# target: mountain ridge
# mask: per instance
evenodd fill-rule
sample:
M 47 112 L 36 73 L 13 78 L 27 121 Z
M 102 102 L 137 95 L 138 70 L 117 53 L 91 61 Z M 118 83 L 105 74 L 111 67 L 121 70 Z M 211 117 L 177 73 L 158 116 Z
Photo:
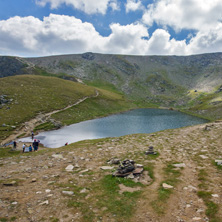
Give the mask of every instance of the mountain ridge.
M 21 58 L 15 57 L 16 62 L 20 62 L 24 67 L 20 69 L 20 73 L 16 72 L 13 74 L 26 74 L 49 75 L 76 81 L 80 81 L 87 85 L 98 87 L 123 94 L 126 98 L 135 102 L 141 107 L 160 106 L 178 109 L 195 114 L 200 115 L 204 114 L 204 117 L 211 119 L 217 119 L 222 117 L 219 113 L 222 107 L 222 96 L 220 90 L 222 86 L 222 53 L 213 53 L 185 56 L 144 56 L 101 54 L 88 52 L 81 54 L 61 55 L 30 58 Z M 4 72 L 3 68 L 6 66 L 0 66 L 0 77 Z M 16 64 L 12 59 L 7 63 Z M 0 62 L 4 58 L 0 56 Z M 212 112 L 213 109 L 218 111 Z

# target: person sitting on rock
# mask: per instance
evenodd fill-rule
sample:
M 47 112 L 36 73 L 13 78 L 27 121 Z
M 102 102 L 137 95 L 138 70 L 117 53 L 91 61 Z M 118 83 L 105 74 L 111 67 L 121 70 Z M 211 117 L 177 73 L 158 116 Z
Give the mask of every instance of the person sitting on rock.
M 29 147 L 27 146 L 25 146 L 24 153 L 29 152 Z
M 29 148 L 29 152 L 32 152 L 32 145 L 30 145 Z

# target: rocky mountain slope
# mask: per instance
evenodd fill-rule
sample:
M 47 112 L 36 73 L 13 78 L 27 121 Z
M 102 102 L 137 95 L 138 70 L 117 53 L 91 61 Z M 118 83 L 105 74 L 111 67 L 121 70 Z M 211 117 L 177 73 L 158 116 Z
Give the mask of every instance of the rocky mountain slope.
M 51 75 L 63 78 L 81 81 L 88 85 L 90 85 L 121 93 L 141 107 L 161 106 L 182 109 L 187 112 L 203 116 L 209 119 L 217 119 L 222 117 L 220 110 L 222 109 L 222 53 L 217 53 L 188 56 L 138 56 L 116 55 L 108 55 L 89 53 L 75 55 L 65 55 L 34 58 L 12 58 L 0 57 L 0 72 L 1 76 L 14 75 L 26 73 L 41 75 Z M 9 63 L 16 69 L 7 69 Z
M 222 74 L 221 70 L 222 66 L 222 53 L 187 56 L 141 56 L 107 55 L 88 53 L 80 55 L 71 55 L 55 56 L 39 58 L 30 58 L 26 60 L 53 73 L 65 73 L 76 76 L 84 81 L 87 81 L 92 83 L 97 82 L 109 83 L 126 94 L 132 96 L 147 97 L 146 92 L 159 95 L 173 94 L 179 89 L 190 90 L 194 89 L 199 91 L 208 92 L 212 91 L 218 88 L 221 80 Z M 137 94 L 137 90 L 142 90 L 144 93 Z

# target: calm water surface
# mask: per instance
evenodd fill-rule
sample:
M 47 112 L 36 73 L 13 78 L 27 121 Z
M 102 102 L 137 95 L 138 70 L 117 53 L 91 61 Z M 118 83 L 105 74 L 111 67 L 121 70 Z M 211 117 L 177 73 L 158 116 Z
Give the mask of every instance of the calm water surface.
M 68 126 L 62 128 L 58 130 L 49 131 L 38 134 L 35 138 L 40 140 L 42 144 L 47 147 L 53 148 L 57 148 L 63 146 L 66 142 L 71 143 L 83 140 L 90 139 L 95 139 L 109 137 L 117 137 L 130 134 L 143 133 L 150 133 L 167 129 L 179 128 L 184 126 L 188 126 L 207 122 L 206 120 L 199 118 L 175 111 L 168 110 L 154 109 L 137 109 L 126 112 L 106 117 L 82 122 Z M 24 138 L 19 141 L 27 142 L 31 142 L 31 138 Z

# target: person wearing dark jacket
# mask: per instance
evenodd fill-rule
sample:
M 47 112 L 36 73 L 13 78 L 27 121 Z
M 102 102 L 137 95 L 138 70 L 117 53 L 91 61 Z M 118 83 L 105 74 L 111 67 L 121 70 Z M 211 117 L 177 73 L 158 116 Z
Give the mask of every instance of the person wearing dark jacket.
M 36 138 L 33 143 L 32 143 L 34 151 L 37 151 L 38 147 L 38 141 L 37 143 Z

